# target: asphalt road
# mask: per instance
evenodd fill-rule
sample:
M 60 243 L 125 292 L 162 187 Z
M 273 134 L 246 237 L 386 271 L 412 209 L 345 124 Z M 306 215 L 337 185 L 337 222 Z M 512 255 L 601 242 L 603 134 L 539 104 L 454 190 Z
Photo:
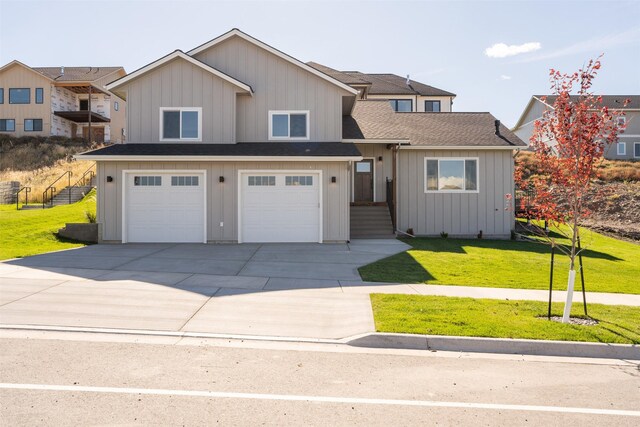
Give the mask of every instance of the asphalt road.
M 161 337 L 150 338 L 92 334 L 0 331 L 0 425 L 9 425 L 229 425 L 492 425 L 640 425 L 640 370 L 637 364 L 621 361 L 467 354 L 398 350 L 371 350 L 338 345 L 264 342 Z

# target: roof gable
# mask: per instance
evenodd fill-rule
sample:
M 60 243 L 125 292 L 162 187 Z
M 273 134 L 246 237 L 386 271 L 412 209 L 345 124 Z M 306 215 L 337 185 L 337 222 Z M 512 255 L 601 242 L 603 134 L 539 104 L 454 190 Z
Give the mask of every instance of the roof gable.
M 234 85 L 248 94 L 253 94 L 253 90 L 251 86 L 232 77 L 213 67 L 190 56 L 179 50 L 173 52 L 135 71 L 107 85 L 106 88 L 111 91 L 115 91 L 124 85 L 176 59 L 186 61 L 224 80 Z
M 238 37 L 288 62 L 350 93 L 355 95 L 359 92 L 331 76 L 326 74 L 283 52 L 235 28 L 226 33 L 187 52 L 187 54 L 193 56 L 203 52 L 233 37 Z
M 17 60 L 14 60 L 10 62 L 1 67 L 0 68 L 0 73 L 1 73 L 13 67 L 14 66 L 19 66 L 43 78 L 48 80 L 53 81 L 51 78 L 41 73 L 21 62 Z

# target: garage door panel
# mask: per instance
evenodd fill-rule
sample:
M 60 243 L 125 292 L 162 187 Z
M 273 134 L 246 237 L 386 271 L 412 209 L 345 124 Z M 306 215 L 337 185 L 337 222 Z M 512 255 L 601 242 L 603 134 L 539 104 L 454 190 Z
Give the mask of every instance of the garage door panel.
M 130 242 L 203 242 L 205 238 L 204 233 L 204 223 L 205 219 L 204 206 L 204 177 L 202 173 L 190 172 L 166 173 L 159 172 L 147 173 L 129 173 L 126 182 L 127 187 L 126 206 L 126 240 Z M 183 185 L 176 185 L 178 176 L 182 177 L 188 176 L 190 185 L 184 185 L 185 179 L 180 180 Z M 191 180 L 191 176 L 198 176 L 197 180 Z M 141 185 L 145 183 L 153 182 L 154 185 Z M 153 181 L 149 180 L 151 176 L 156 177 Z
M 242 185 L 242 203 L 241 208 L 242 240 L 248 242 L 318 242 L 320 238 L 320 208 L 319 176 L 318 172 L 308 173 L 279 173 L 245 173 L 241 175 Z M 265 178 L 255 178 L 251 180 L 250 176 L 275 177 L 274 185 L 250 185 L 251 182 L 266 183 Z

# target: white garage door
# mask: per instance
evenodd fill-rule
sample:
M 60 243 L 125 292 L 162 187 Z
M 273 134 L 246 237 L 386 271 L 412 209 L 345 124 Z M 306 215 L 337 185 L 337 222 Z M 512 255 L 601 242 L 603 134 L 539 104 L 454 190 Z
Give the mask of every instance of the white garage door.
M 321 242 L 320 185 L 319 174 L 299 172 L 291 173 L 278 173 L 260 172 L 258 173 L 242 173 L 240 177 L 242 183 L 241 208 L 241 240 L 245 242 Z
M 206 242 L 205 229 L 205 191 L 204 174 L 189 171 L 170 173 L 126 173 L 125 215 L 125 229 L 126 233 L 123 240 L 129 242 Z

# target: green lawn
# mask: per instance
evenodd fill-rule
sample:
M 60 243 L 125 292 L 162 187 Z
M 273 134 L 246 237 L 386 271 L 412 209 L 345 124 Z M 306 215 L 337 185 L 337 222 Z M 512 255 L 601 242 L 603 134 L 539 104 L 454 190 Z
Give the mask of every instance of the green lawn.
M 588 304 L 589 316 L 598 321 L 598 325 L 588 326 L 564 324 L 546 320 L 547 306 L 546 302 L 461 298 L 430 296 L 379 294 L 372 294 L 371 298 L 376 328 L 380 332 L 407 333 L 417 334 L 551 340 L 636 344 L 640 344 L 640 308 L 634 307 Z M 563 304 L 559 303 L 552 306 L 552 314 L 561 316 Z M 581 304 L 573 304 L 572 316 L 583 314 Z
M 85 211 L 95 213 L 95 201 L 92 191 L 87 197 L 78 203 L 41 210 L 16 210 L 16 205 L 0 205 L 0 260 L 22 257 L 59 250 L 83 246 L 83 244 L 58 239 L 54 233 L 68 223 L 81 223 L 88 222 Z
M 361 277 L 367 281 L 406 283 L 535 289 L 549 289 L 550 250 L 548 244 L 520 241 L 464 239 L 417 238 L 402 240 L 414 248 L 360 268 Z M 589 245 L 583 256 L 586 291 L 640 294 L 640 245 L 585 231 L 582 240 Z M 566 255 L 556 253 L 554 274 L 554 289 L 565 290 L 570 260 Z M 576 276 L 576 289 L 580 289 L 580 275 Z

